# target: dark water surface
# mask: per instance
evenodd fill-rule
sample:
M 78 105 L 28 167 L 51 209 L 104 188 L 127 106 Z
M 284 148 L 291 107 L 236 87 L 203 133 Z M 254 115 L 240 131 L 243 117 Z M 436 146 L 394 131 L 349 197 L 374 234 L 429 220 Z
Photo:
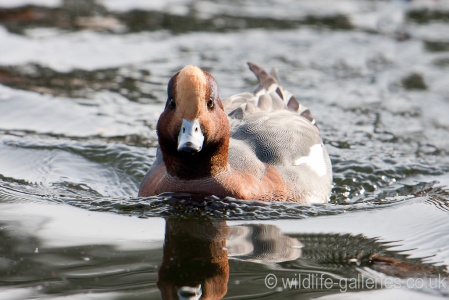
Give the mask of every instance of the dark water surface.
M 192 298 L 267 299 L 431 299 L 449 297 L 449 0 L 415 0 L 407 5 L 397 2 L 358 0 L 249 0 L 217 1 L 175 0 L 168 1 L 120 0 L 0 0 L 0 299 L 160 299 Z M 278 69 L 282 84 L 311 109 L 318 122 L 334 168 L 334 187 L 329 204 L 308 206 L 286 203 L 243 202 L 235 199 L 167 194 L 149 198 L 136 198 L 139 184 L 155 157 L 156 138 L 155 125 L 165 101 L 165 84 L 174 72 L 190 63 L 203 67 L 216 78 L 222 98 L 254 88 L 256 82 L 246 65 L 246 60 Z

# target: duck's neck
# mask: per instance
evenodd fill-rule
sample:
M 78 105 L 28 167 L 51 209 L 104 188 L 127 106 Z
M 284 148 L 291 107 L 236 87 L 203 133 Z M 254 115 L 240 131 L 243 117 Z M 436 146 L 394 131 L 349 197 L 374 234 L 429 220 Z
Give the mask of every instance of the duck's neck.
M 163 158 L 168 174 L 183 180 L 189 180 L 213 177 L 223 172 L 227 171 L 228 167 L 229 136 L 227 136 L 222 139 L 211 143 L 207 143 L 200 152 L 192 154 L 177 151 L 177 145 L 161 145 L 163 154 Z

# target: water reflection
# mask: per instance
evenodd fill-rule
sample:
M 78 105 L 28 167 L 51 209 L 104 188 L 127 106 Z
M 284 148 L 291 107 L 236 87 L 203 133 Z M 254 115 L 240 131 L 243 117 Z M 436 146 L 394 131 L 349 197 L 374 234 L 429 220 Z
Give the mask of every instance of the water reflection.
M 262 268 L 274 263 L 279 266 L 273 269 L 269 268 L 265 270 L 266 275 L 274 273 L 278 280 L 276 287 L 281 288 L 296 286 L 295 290 L 322 292 L 329 294 L 342 292 L 342 278 L 353 281 L 358 290 L 371 289 L 369 282 L 373 282 L 380 274 L 395 277 L 399 286 L 400 279 L 411 278 L 435 278 L 439 276 L 447 277 L 446 271 L 442 268 L 426 264 L 419 259 L 412 259 L 405 255 L 388 249 L 392 244 L 359 235 L 341 234 L 302 234 L 286 235 L 277 226 L 269 224 L 247 224 L 228 226 L 226 221 L 207 221 L 167 219 L 162 263 L 159 272 L 158 285 L 163 299 L 220 299 L 227 295 L 230 271 L 230 261 L 236 261 L 232 265 L 248 262 L 259 263 Z M 261 278 L 253 278 L 254 287 L 267 293 L 273 292 Z M 383 288 L 382 284 L 376 284 L 375 289 Z M 285 282 L 291 279 L 297 282 Z
M 447 278 L 447 271 L 435 263 L 429 264 L 429 258 L 412 258 L 405 254 L 413 249 L 413 243 L 366 237 L 358 234 L 322 233 L 318 230 L 307 233 L 306 220 L 287 221 L 278 225 L 239 221 L 214 220 L 210 218 L 193 219 L 166 218 L 164 228 L 162 219 L 152 218 L 147 219 L 131 218 L 108 213 L 90 212 L 64 205 L 27 204 L 3 204 L 0 216 L 0 286 L 6 290 L 19 289 L 28 293 L 20 299 L 35 298 L 54 295 L 80 295 L 87 292 L 96 294 L 99 299 L 151 299 L 161 297 L 165 299 L 217 299 L 242 295 L 258 298 L 282 291 L 282 297 L 300 293 L 312 296 L 338 294 L 346 287 L 342 283 L 353 282 L 355 286 L 351 291 L 373 290 L 367 285 L 380 276 L 389 276 L 399 281 L 411 278 Z M 277 285 L 270 289 L 265 282 L 265 277 L 270 273 L 278 277 Z M 335 218 L 329 217 L 322 221 L 332 224 Z M 391 249 L 400 245 L 402 253 Z M 298 288 L 294 288 L 295 283 L 286 279 L 296 279 Z M 437 292 L 443 294 L 448 291 L 444 289 Z M 383 285 L 379 284 L 375 288 L 382 289 Z M 9 299 L 0 294 L 0 298 Z
M 168 219 L 166 222 L 166 228 L 163 259 L 159 272 L 158 285 L 163 299 L 176 299 L 177 294 L 180 299 L 199 299 L 200 296 L 204 299 L 220 299 L 226 294 L 229 274 L 228 254 L 226 250 L 226 239 L 230 232 L 230 228 L 226 225 L 226 221 L 199 221 L 178 220 Z

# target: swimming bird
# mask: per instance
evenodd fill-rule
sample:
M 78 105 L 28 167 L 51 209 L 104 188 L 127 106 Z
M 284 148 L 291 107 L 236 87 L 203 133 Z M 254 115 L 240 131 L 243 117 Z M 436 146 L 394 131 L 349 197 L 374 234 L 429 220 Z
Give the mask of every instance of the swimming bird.
M 179 192 L 211 194 L 221 197 L 229 196 L 246 200 L 277 201 L 290 201 L 304 203 L 323 203 L 328 201 L 332 182 L 332 172 L 330 159 L 321 139 L 319 130 L 310 110 L 303 106 L 293 95 L 279 84 L 276 74 L 270 74 L 260 67 L 252 63 L 248 63 L 249 67 L 256 76 L 259 84 L 255 91 L 235 95 L 223 100 L 219 97 L 217 83 L 209 73 L 195 66 L 188 65 L 172 76 L 168 83 L 166 104 L 157 124 L 157 132 L 159 145 L 155 160 L 140 186 L 139 196 L 151 196 L 166 192 Z

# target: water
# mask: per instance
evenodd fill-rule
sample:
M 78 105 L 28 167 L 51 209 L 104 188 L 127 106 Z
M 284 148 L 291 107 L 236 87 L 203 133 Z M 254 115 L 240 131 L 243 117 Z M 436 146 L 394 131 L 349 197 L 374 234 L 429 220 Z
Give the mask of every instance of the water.
M 406 5 L 384 1 L 327 0 L 213 1 L 22 0 L 13 2 L 0 0 L 0 216 L 0 299 L 144 299 L 175 298 L 178 294 L 201 293 L 203 297 L 243 299 L 320 298 L 379 299 L 435 299 L 449 296 L 449 242 L 448 238 L 449 186 L 449 3 L 444 0 L 435 1 L 415 0 Z M 157 197 L 137 198 L 138 185 L 155 157 L 156 138 L 155 125 L 165 102 L 165 85 L 173 73 L 187 64 L 196 64 L 208 70 L 217 79 L 222 97 L 251 89 L 257 83 L 246 66 L 246 60 L 278 69 L 282 84 L 314 112 L 333 164 L 334 186 L 329 204 L 307 206 L 288 203 L 243 202 L 236 199 L 166 193 Z

